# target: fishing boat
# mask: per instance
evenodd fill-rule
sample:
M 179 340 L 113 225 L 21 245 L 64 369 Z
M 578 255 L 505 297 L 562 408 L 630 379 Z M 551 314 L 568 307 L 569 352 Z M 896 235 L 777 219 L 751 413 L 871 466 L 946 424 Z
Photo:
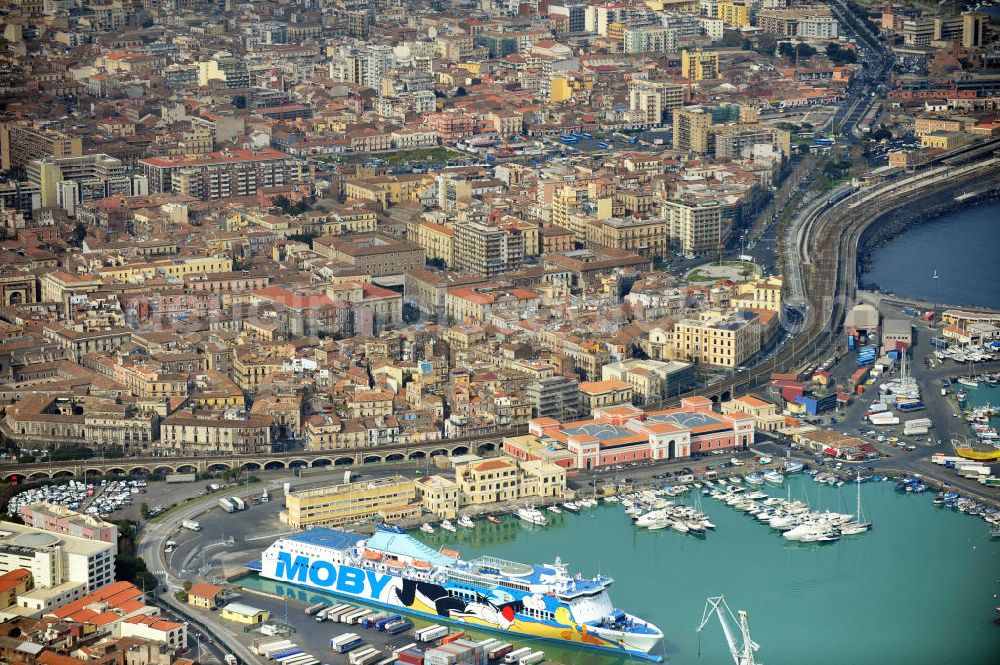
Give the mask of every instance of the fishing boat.
M 572 574 L 558 556 L 553 563 L 527 564 L 485 555 L 466 562 L 456 550 L 432 548 L 407 535 L 377 531 L 370 536 L 319 527 L 278 539 L 264 551 L 260 561 L 248 564 L 265 578 L 409 614 L 435 622 L 444 622 L 526 638 L 549 640 L 567 646 L 602 651 L 623 658 L 663 659 L 656 651 L 664 634 L 653 624 L 614 606 L 608 592 L 613 580 L 602 575 L 591 579 Z
M 425 533 L 432 534 L 435 532 L 435 528 L 426 522 L 421 525 L 420 530 Z
M 458 517 L 457 522 L 459 526 L 470 529 L 475 528 L 475 524 L 473 520 L 469 517 L 464 515 Z
M 498 524 L 502 523 L 502 520 L 498 518 L 491 514 L 487 515 L 486 519 L 490 522 L 494 524 Z

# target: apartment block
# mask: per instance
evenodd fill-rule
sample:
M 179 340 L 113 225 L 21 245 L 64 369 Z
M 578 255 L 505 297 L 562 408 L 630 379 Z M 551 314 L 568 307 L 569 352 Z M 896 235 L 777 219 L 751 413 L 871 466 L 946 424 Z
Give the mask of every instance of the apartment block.
M 30 160 L 54 157 L 82 156 L 83 152 L 83 138 L 73 137 L 58 129 L 35 123 L 16 121 L 7 123 L 0 123 L 0 167 L 4 170 L 25 166 Z
M 711 148 L 711 139 L 712 115 L 700 107 L 686 107 L 674 109 L 673 114 L 673 145 L 675 149 L 704 154 L 709 152 Z
M 661 126 L 672 111 L 683 106 L 685 99 L 685 88 L 678 84 L 668 82 L 639 79 L 631 81 L 628 86 L 631 111 L 640 111 L 645 113 L 647 122 L 652 126 Z
M 191 155 L 146 158 L 138 161 L 138 167 L 147 178 L 150 193 L 173 193 L 189 195 L 202 200 L 211 200 L 256 195 L 260 189 L 287 185 L 304 177 L 301 163 L 276 150 L 266 148 L 258 150 L 237 150 Z
M 455 225 L 454 246 L 454 264 L 457 269 L 493 278 L 520 269 L 525 256 L 525 238 L 518 228 L 493 226 L 479 222 L 459 222 Z
M 668 220 L 671 248 L 682 254 L 704 254 L 717 251 L 721 240 L 721 208 L 718 203 L 710 202 L 691 203 L 680 201 L 664 201 L 662 205 L 662 215 Z

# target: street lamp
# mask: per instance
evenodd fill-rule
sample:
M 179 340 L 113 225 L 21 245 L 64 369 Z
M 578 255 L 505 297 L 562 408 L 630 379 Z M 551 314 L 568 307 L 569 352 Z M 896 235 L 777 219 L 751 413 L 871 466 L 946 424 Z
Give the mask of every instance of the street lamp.
M 934 289 L 934 299 L 932 312 L 936 315 L 937 304 L 938 294 L 938 283 L 939 277 L 938 272 L 934 269 L 932 277 Z M 933 318 L 930 322 L 932 326 L 934 322 Z

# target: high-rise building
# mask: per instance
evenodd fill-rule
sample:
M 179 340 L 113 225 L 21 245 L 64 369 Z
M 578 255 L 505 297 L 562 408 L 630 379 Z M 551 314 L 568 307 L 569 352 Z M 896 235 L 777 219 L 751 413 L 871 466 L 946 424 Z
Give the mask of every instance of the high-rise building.
M 388 75 L 395 65 L 395 58 L 391 46 L 380 44 L 368 44 L 365 53 L 366 64 L 364 74 L 364 85 L 377 91 L 382 89 L 382 79 Z
M 79 156 L 83 154 L 82 139 L 70 136 L 58 129 L 30 122 L 19 121 L 0 124 L 0 167 L 4 170 L 25 166 L 30 160 L 51 157 Z
M 989 16 L 984 13 L 962 13 L 962 46 L 965 48 L 977 48 L 986 45 L 986 31 L 989 25 Z
M 145 193 L 144 178 L 133 185 L 133 178 L 128 175 L 124 163 L 103 153 L 71 157 L 49 157 L 29 161 L 26 168 L 29 181 L 39 186 L 42 207 L 61 207 L 73 217 L 77 205 L 82 202 L 96 200 L 118 194 L 129 195 Z
M 663 124 L 664 120 L 672 110 L 683 106 L 685 96 L 684 87 L 675 83 L 637 79 L 629 83 L 630 110 L 635 111 L 642 111 L 646 113 L 647 121 L 651 126 L 659 126 Z
M 706 254 L 718 250 L 721 239 L 721 208 L 718 203 L 708 201 L 697 203 L 667 200 L 662 202 L 662 215 L 669 220 L 671 249 L 683 254 Z
M 527 385 L 525 392 L 527 401 L 532 406 L 532 417 L 550 417 L 559 420 L 564 420 L 576 416 L 579 400 L 579 381 L 576 377 L 558 376 L 540 378 Z
M 684 49 L 681 54 L 682 78 L 696 81 L 716 79 L 720 77 L 719 69 L 719 56 L 717 51 L 703 51 L 699 49 L 690 50 Z
M 492 277 L 496 277 L 520 268 L 525 256 L 525 247 L 524 236 L 516 229 L 493 226 L 479 222 L 464 222 L 455 225 L 454 259 L 457 269 Z
M 674 149 L 698 153 L 706 153 L 710 151 L 712 119 L 712 115 L 701 107 L 686 107 L 673 110 L 673 145 Z
M 723 21 L 726 26 L 740 28 L 750 27 L 750 6 L 741 2 L 730 0 L 721 0 L 716 6 L 716 16 Z

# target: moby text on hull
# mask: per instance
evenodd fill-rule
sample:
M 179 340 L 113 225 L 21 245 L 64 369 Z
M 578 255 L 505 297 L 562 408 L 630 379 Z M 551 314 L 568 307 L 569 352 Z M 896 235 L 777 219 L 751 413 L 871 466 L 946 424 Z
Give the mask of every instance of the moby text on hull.
M 663 634 L 656 626 L 612 606 L 607 590 L 613 581 L 606 577 L 590 579 L 570 575 L 558 558 L 554 564 L 530 565 L 485 556 L 472 561 L 461 561 L 458 552 L 446 549 L 435 550 L 407 535 L 379 530 L 370 537 L 327 528 L 317 528 L 280 539 L 263 552 L 259 573 L 264 577 L 417 614 L 464 624 L 472 627 L 561 642 L 585 648 L 615 651 L 658 661 L 663 657 L 649 653 L 662 641 Z

